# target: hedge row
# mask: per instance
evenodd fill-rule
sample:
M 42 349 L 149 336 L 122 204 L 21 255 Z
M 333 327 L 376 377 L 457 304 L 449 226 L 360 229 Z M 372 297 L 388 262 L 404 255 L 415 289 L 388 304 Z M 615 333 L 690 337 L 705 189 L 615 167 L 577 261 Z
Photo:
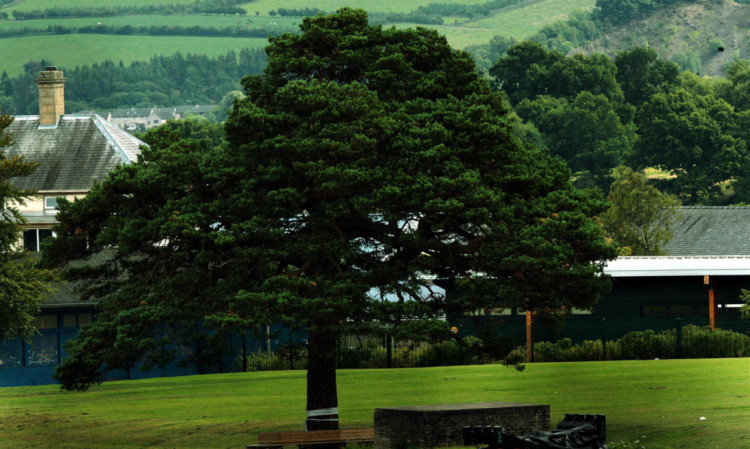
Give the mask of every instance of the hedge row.
M 632 332 L 617 340 L 607 341 L 605 345 L 601 340 L 586 341 L 574 345 L 568 337 L 554 343 L 542 342 L 534 343 L 534 362 L 562 362 L 672 358 L 721 358 L 750 356 L 750 336 L 732 331 L 687 325 L 681 331 L 681 345 L 677 345 L 677 331 L 673 329 L 657 333 L 653 331 Z M 460 345 L 455 339 L 435 343 L 419 342 L 402 342 L 392 348 L 390 366 L 396 368 L 498 363 L 502 362 L 515 365 L 524 361 L 526 354 L 526 347 L 514 348 L 503 361 L 491 356 L 481 339 L 467 336 Z M 292 348 L 282 347 L 278 352 L 270 354 L 263 352 L 251 353 L 247 359 L 246 369 L 250 371 L 290 369 L 292 359 L 296 369 L 305 368 L 307 352 L 303 345 Z M 337 355 L 339 368 L 384 368 L 388 366 L 388 351 L 381 343 L 372 341 L 359 347 L 342 348 Z
M 534 362 L 543 362 L 617 360 L 672 358 L 711 358 L 744 357 L 750 356 L 750 336 L 732 331 L 689 325 L 682 328 L 680 345 L 677 340 L 677 331 L 673 329 L 657 333 L 651 330 L 632 332 L 617 340 L 607 341 L 604 345 L 601 340 L 588 340 L 576 345 L 567 337 L 554 343 L 548 342 L 534 343 Z M 512 362 L 517 362 L 524 359 L 526 352 L 525 346 L 512 350 L 506 360 Z

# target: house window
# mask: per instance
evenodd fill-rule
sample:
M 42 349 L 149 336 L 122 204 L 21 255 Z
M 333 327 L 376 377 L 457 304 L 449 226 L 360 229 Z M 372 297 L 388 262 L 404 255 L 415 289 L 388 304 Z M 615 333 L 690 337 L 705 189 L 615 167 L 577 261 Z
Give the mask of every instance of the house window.
M 45 201 L 44 206 L 45 210 L 57 210 L 58 206 L 57 199 L 57 197 L 45 197 L 44 200 Z
M 73 328 L 77 327 L 77 319 L 76 314 L 64 314 L 63 317 L 63 323 L 62 327 L 65 328 Z
M 74 328 L 83 326 L 92 323 L 92 313 L 81 313 L 79 314 L 72 313 L 68 314 L 64 314 L 62 318 L 62 328 Z
M 42 314 L 35 317 L 35 324 L 36 328 L 40 330 L 49 329 L 58 329 L 58 319 L 56 314 Z
M 25 249 L 29 251 L 36 252 L 40 251 L 40 244 L 45 240 L 53 236 L 52 229 L 27 229 L 23 231 L 23 245 Z

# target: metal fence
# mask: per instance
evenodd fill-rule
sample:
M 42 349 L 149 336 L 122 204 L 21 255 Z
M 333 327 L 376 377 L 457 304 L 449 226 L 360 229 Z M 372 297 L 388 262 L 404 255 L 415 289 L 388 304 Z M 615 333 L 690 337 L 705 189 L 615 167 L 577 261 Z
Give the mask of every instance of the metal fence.
M 408 340 L 397 340 L 387 335 L 344 335 L 338 341 L 335 353 L 337 368 L 350 369 L 377 368 L 392 368 L 451 365 L 465 364 L 467 355 L 465 349 L 451 341 L 435 342 Z M 306 334 L 285 333 L 282 337 L 269 339 L 265 342 L 261 341 L 250 341 L 237 364 L 247 371 L 281 370 L 294 369 L 306 369 L 307 363 Z

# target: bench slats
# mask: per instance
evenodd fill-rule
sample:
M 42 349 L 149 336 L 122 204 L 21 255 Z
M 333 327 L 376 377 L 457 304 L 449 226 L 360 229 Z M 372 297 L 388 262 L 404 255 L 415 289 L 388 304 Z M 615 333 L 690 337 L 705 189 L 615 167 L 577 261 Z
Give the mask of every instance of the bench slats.
M 374 442 L 374 428 L 356 428 L 354 429 L 324 430 L 301 432 L 284 432 L 262 433 L 258 434 L 258 443 L 246 446 L 250 448 L 275 447 L 282 447 L 286 445 L 327 444 L 341 444 L 349 442 L 355 442 L 370 443 Z

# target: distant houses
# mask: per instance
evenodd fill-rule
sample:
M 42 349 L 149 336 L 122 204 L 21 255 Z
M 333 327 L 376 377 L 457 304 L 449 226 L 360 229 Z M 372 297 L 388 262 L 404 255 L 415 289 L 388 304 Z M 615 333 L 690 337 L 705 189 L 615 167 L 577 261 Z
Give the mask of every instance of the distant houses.
M 138 131 L 142 132 L 148 129 L 159 126 L 168 120 L 173 119 L 177 120 L 189 115 L 205 116 L 215 108 L 215 105 L 184 105 L 180 106 L 141 108 L 133 108 L 117 109 L 110 111 L 99 112 L 100 115 L 110 122 L 116 125 L 120 128 L 130 133 Z

